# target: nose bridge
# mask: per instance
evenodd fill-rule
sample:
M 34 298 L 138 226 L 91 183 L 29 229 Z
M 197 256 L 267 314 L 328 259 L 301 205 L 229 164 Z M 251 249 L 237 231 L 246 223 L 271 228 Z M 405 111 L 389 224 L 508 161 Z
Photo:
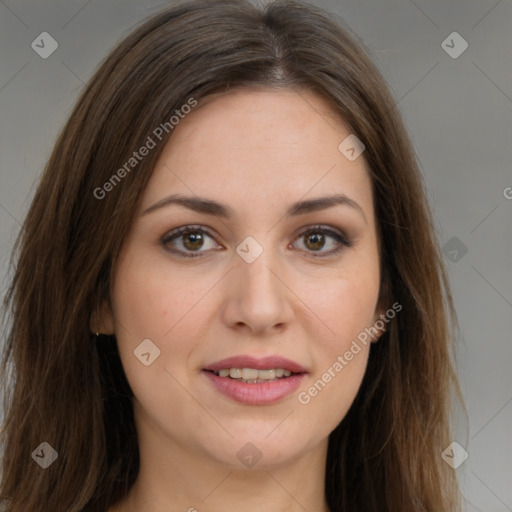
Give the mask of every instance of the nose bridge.
M 243 260 L 238 262 L 238 274 L 241 280 L 241 290 L 244 297 L 258 301 L 264 300 L 267 305 L 278 299 L 278 295 L 282 293 L 279 285 L 279 281 L 276 276 L 276 270 L 278 266 L 274 251 L 268 246 L 252 261 Z
M 229 309 L 231 313 L 229 321 L 238 324 L 243 323 L 255 330 L 263 330 L 288 321 L 290 317 L 290 306 L 287 299 L 287 287 L 280 281 L 286 281 L 279 274 L 283 272 L 283 266 L 279 260 L 278 253 L 269 246 L 265 247 L 253 239 L 242 242 L 237 249 L 237 259 L 234 271 L 231 278 L 234 279 L 234 292 L 229 299 L 231 303 Z M 265 239 L 268 243 L 269 236 Z

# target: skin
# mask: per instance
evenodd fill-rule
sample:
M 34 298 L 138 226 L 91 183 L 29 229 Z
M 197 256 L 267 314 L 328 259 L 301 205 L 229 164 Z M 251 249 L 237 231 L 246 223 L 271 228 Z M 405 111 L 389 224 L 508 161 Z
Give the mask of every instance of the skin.
M 361 350 L 306 406 L 298 401 L 298 393 L 306 391 L 347 351 L 360 332 L 373 325 L 385 309 L 379 305 L 379 252 L 370 176 L 363 155 L 351 163 L 338 149 L 339 143 L 352 132 L 320 97 L 308 91 L 244 89 L 207 98 L 180 122 L 157 163 L 116 266 L 112 287 L 111 307 L 104 305 L 99 321 L 101 332 L 115 333 L 127 378 L 135 395 L 134 408 L 141 458 L 140 474 L 127 499 L 109 512 L 234 511 L 256 512 L 272 503 L 272 511 L 328 511 L 324 498 L 325 464 L 328 436 L 346 414 L 358 391 L 365 371 L 371 343 L 361 345 Z M 260 357 L 276 353 L 302 364 L 309 372 L 298 391 L 270 405 L 246 405 L 234 401 L 217 392 L 201 370 L 208 364 L 240 353 Z M 145 210 L 170 194 L 196 195 L 230 205 L 235 215 L 227 220 L 176 205 L 169 205 L 143 215 Z M 284 217 L 292 202 L 343 193 L 358 203 L 363 213 L 345 204 L 293 217 Z M 166 246 L 186 253 L 203 252 L 200 258 L 181 257 L 168 251 L 160 239 L 175 228 L 191 224 L 204 226 L 213 236 L 205 235 L 203 245 L 182 235 Z M 329 235 L 325 235 L 325 245 L 301 233 L 318 223 L 344 234 L 354 245 L 346 248 Z M 249 235 L 263 247 L 263 253 L 252 263 L 245 262 L 235 249 Z M 147 337 L 160 349 L 160 356 L 147 367 L 132 352 Z M 251 470 L 236 455 L 249 440 L 263 456 Z M 342 251 L 323 257 L 314 255 L 327 254 L 339 246 Z

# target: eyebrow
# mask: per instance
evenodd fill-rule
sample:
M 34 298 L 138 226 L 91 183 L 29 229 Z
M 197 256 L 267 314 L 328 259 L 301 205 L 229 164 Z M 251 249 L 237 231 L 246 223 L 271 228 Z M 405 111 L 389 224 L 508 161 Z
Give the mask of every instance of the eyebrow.
M 216 201 L 197 196 L 185 196 L 177 194 L 173 194 L 162 199 L 145 210 L 142 214 L 143 216 L 162 208 L 171 205 L 176 204 L 197 212 L 207 214 L 226 219 L 234 217 L 235 211 L 229 206 Z M 285 215 L 287 217 L 292 217 L 326 209 L 338 205 L 343 205 L 348 206 L 358 211 L 362 216 L 367 224 L 368 222 L 364 212 L 358 203 L 344 194 L 337 194 L 329 196 L 296 202 L 290 206 Z

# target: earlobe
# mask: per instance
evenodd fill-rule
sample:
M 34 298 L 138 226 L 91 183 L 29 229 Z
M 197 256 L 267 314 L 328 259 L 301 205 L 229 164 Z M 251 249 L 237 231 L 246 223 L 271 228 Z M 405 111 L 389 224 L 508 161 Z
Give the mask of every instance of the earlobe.
M 386 267 L 381 276 L 381 280 L 377 304 L 376 306 L 372 331 L 375 335 L 372 336 L 372 343 L 378 341 L 387 330 L 389 330 L 389 321 L 395 316 L 394 309 L 390 306 L 393 302 L 393 295 L 390 275 Z M 393 311 L 393 317 L 388 313 Z
M 373 335 L 372 333 L 372 337 L 371 342 L 373 343 L 377 343 L 380 339 L 384 333 L 386 329 L 379 329 L 375 327 L 375 329 L 377 329 L 379 331 L 377 335 Z
M 90 329 L 92 333 L 97 334 L 113 335 L 115 333 L 113 317 L 111 308 L 107 300 L 104 300 L 91 315 L 90 324 Z
M 382 306 L 377 308 L 375 313 L 373 325 L 371 329 L 371 342 L 376 343 L 386 331 L 389 320 L 386 314 L 387 309 Z

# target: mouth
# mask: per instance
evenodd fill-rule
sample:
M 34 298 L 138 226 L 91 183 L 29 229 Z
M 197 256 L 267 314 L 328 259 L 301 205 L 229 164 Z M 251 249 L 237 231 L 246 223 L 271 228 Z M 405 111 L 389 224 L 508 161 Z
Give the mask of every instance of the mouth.
M 270 356 L 263 358 L 257 358 L 249 356 L 236 356 L 212 364 L 204 368 L 203 372 L 217 391 L 231 399 L 241 403 L 252 405 L 263 405 L 272 403 L 280 400 L 296 390 L 308 372 L 304 367 L 293 361 L 277 356 Z

